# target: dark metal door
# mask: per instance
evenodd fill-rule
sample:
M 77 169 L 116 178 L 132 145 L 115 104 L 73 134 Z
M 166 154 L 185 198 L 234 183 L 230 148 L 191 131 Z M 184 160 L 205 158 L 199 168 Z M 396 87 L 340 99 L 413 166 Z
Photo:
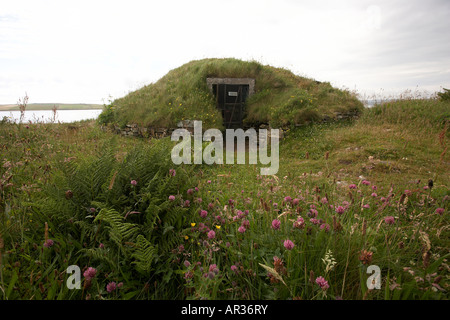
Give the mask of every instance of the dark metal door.
M 241 128 L 244 114 L 244 107 L 245 101 L 248 95 L 249 85 L 243 85 L 221 84 L 213 86 L 213 88 L 216 94 L 217 103 L 217 107 L 222 111 L 223 121 L 225 128 Z

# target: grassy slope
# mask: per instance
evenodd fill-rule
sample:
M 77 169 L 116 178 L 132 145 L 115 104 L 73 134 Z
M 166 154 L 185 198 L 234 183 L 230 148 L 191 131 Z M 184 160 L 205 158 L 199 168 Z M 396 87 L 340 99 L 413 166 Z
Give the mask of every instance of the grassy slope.
M 133 92 L 122 98 L 118 99 L 112 103 L 115 111 L 115 121 L 122 125 L 129 123 L 137 123 L 143 126 L 174 126 L 179 121 L 185 119 L 195 119 L 202 120 L 204 128 L 222 128 L 221 116 L 215 107 L 215 101 L 206 84 L 206 77 L 255 78 L 256 93 L 247 102 L 246 117 L 244 121 L 250 125 L 261 123 L 270 123 L 274 126 L 285 126 L 319 119 L 328 116 L 333 118 L 336 112 L 349 112 L 361 110 L 362 104 L 351 93 L 333 88 L 329 83 L 317 83 L 315 80 L 297 76 L 288 70 L 262 65 L 256 62 L 246 62 L 235 59 L 206 59 L 190 62 L 171 71 L 158 81 Z
M 450 183 L 448 173 L 450 169 L 447 152 L 442 157 L 445 147 L 439 136 L 444 128 L 445 119 L 450 119 L 449 103 L 432 100 L 412 100 L 389 103 L 366 110 L 359 120 L 354 123 L 340 123 L 307 127 L 292 133 L 283 143 L 280 152 L 283 158 L 288 159 L 293 169 L 305 172 L 320 170 L 324 172 L 332 172 L 336 179 L 345 179 L 341 175 L 349 175 L 354 179 L 361 175 L 365 176 L 373 180 L 388 181 L 395 183 L 405 183 L 414 179 L 420 179 L 424 182 L 430 179 L 435 179 L 448 187 Z M 310 156 L 306 160 L 306 151 Z M 325 159 L 326 152 L 329 160 Z M 447 130 L 446 136 L 450 135 Z
M 48 103 L 31 103 L 33 104 L 28 104 L 26 110 L 52 110 L 56 106 L 60 110 L 79 110 L 98 109 L 102 109 L 104 105 L 96 104 L 70 104 Z M 18 111 L 19 107 L 16 105 L 0 105 L 0 111 Z

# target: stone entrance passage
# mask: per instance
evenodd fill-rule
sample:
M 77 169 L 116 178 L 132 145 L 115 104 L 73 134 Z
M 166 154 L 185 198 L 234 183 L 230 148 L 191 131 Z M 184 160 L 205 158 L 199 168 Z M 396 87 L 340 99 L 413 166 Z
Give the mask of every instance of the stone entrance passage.
M 230 129 L 242 128 L 245 108 L 245 102 L 248 97 L 254 93 L 255 80 L 250 78 L 207 78 L 207 84 L 211 92 L 215 95 L 217 108 L 221 111 L 225 128 Z

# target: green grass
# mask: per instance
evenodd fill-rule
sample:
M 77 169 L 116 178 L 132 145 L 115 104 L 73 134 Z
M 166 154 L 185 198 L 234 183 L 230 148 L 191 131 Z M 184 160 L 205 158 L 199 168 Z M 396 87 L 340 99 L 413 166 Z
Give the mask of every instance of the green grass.
M 186 299 L 300 299 L 433 300 L 448 299 L 450 162 L 447 150 L 449 135 L 449 103 L 437 100 L 409 100 L 389 103 L 365 110 L 357 120 L 331 122 L 301 126 L 288 131 L 280 146 L 280 169 L 276 176 L 259 176 L 259 165 L 194 165 L 173 166 L 168 155 L 174 142 L 167 138 L 159 140 L 125 138 L 100 129 L 94 122 L 84 121 L 75 125 L 59 124 L 21 124 L 0 123 L 0 237 L 3 241 L 0 251 L 0 299 Z M 82 290 L 68 290 L 65 284 L 68 265 L 78 265 L 84 273 L 88 266 L 98 270 L 91 282 L 82 276 Z M 381 290 L 367 290 L 368 265 L 377 265 L 381 271 Z M 315 281 L 321 275 L 330 287 L 323 291 Z M 112 282 L 124 284 L 111 293 L 105 289 Z M 294 248 L 288 251 L 283 245 L 286 238 L 294 242 Z M 274 219 L 279 219 L 280 227 L 277 231 L 271 227 Z M 43 247 L 46 238 L 54 240 L 53 247 Z M 334 260 L 334 265 L 323 260 L 328 252 Z M 389 225 L 384 218 L 394 216 L 395 224 Z M 296 228 L 292 225 L 301 217 L 305 221 Z M 373 254 L 363 260 L 364 251 Z M 345 211 L 341 214 L 335 209 L 340 206 Z M 208 215 L 200 216 L 201 210 L 206 210 Z M 290 202 L 287 196 L 299 201 Z M 169 169 L 176 169 L 175 177 Z
M 112 102 L 104 111 L 104 122 L 116 123 L 122 126 L 133 123 L 143 126 L 166 127 L 175 127 L 180 120 L 188 119 L 193 120 L 203 120 L 203 128 L 222 128 L 222 118 L 216 107 L 214 97 L 207 87 L 206 78 L 210 77 L 229 78 L 255 78 L 255 94 L 249 98 L 246 104 L 244 124 L 251 126 L 269 122 L 273 127 L 296 125 L 319 120 L 326 117 L 331 119 L 335 118 L 337 112 L 346 113 L 350 112 L 357 113 L 362 110 L 362 104 L 352 93 L 334 88 L 328 83 L 319 83 L 312 79 L 297 76 L 288 70 L 264 65 L 254 61 L 248 62 L 235 59 L 205 59 L 190 62 L 169 72 L 159 80 Z
M 57 107 L 57 110 L 79 110 L 98 109 L 102 109 L 104 105 L 96 104 L 69 104 L 63 103 L 65 104 L 57 103 L 32 103 L 26 105 L 26 110 L 53 110 L 53 108 Z M 18 105 L 8 105 L 0 105 L 0 111 L 16 111 L 20 110 Z

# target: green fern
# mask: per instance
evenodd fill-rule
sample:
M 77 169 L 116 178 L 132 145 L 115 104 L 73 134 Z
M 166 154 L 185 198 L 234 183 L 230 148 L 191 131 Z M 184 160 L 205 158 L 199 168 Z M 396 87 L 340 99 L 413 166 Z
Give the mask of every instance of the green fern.
M 152 245 L 143 235 L 138 235 L 136 243 L 136 250 L 131 256 L 136 260 L 132 263 L 136 265 L 136 270 L 141 273 L 148 274 L 152 269 L 152 265 L 157 256 L 158 251 L 157 246 Z
M 95 248 L 84 248 L 79 250 L 79 253 L 85 255 L 91 259 L 98 261 L 107 263 L 111 268 L 114 268 L 116 264 L 113 260 L 109 255 L 110 251 L 106 251 L 105 249 Z
M 88 265 L 95 261 L 112 272 L 131 278 L 136 276 L 135 271 L 147 276 L 151 271 L 159 276 L 171 271 L 172 265 L 167 263 L 171 258 L 171 251 L 182 242 L 181 232 L 189 209 L 168 200 L 169 195 L 177 195 L 191 182 L 193 167 L 184 168 L 178 167 L 176 177 L 169 176 L 169 170 L 173 168 L 169 153 L 170 141 L 159 140 L 154 142 L 150 146 L 137 148 L 126 155 L 123 161 L 118 161 L 115 156 L 114 148 L 107 144 L 100 150 L 100 155 L 58 165 L 57 179 L 43 188 L 43 195 L 40 199 L 36 199 L 31 207 L 39 218 L 41 226 L 47 221 L 64 233 L 77 244 L 77 255 L 80 263 Z M 130 184 L 131 180 L 139 181 L 136 186 Z M 65 196 L 69 189 L 74 196 Z M 131 210 L 139 213 L 126 216 Z M 132 270 L 123 267 L 134 265 Z M 98 248 L 100 243 L 104 245 L 103 249 Z
M 86 240 L 92 241 L 97 233 L 98 229 L 98 226 L 91 223 L 87 221 L 79 220 L 81 221 L 74 221 L 74 225 L 78 227 L 78 230 L 80 230 L 80 238 L 82 238 Z
M 105 150 L 104 154 L 97 159 L 88 161 L 84 163 L 80 163 L 75 170 L 72 170 L 68 172 L 67 180 L 70 181 L 72 191 L 74 196 L 73 201 L 74 201 L 81 205 L 85 205 L 93 201 L 98 200 L 98 197 L 102 194 L 101 190 L 104 184 L 110 182 L 106 180 L 114 169 L 116 160 L 115 161 L 113 150 Z
M 94 223 L 100 220 L 105 222 L 109 224 L 110 230 L 109 237 L 121 247 L 124 241 L 131 241 L 135 235 L 136 236 L 139 231 L 138 225 L 130 223 L 125 223 L 123 218 L 118 212 L 113 209 L 101 209 L 97 216 L 94 218 Z

